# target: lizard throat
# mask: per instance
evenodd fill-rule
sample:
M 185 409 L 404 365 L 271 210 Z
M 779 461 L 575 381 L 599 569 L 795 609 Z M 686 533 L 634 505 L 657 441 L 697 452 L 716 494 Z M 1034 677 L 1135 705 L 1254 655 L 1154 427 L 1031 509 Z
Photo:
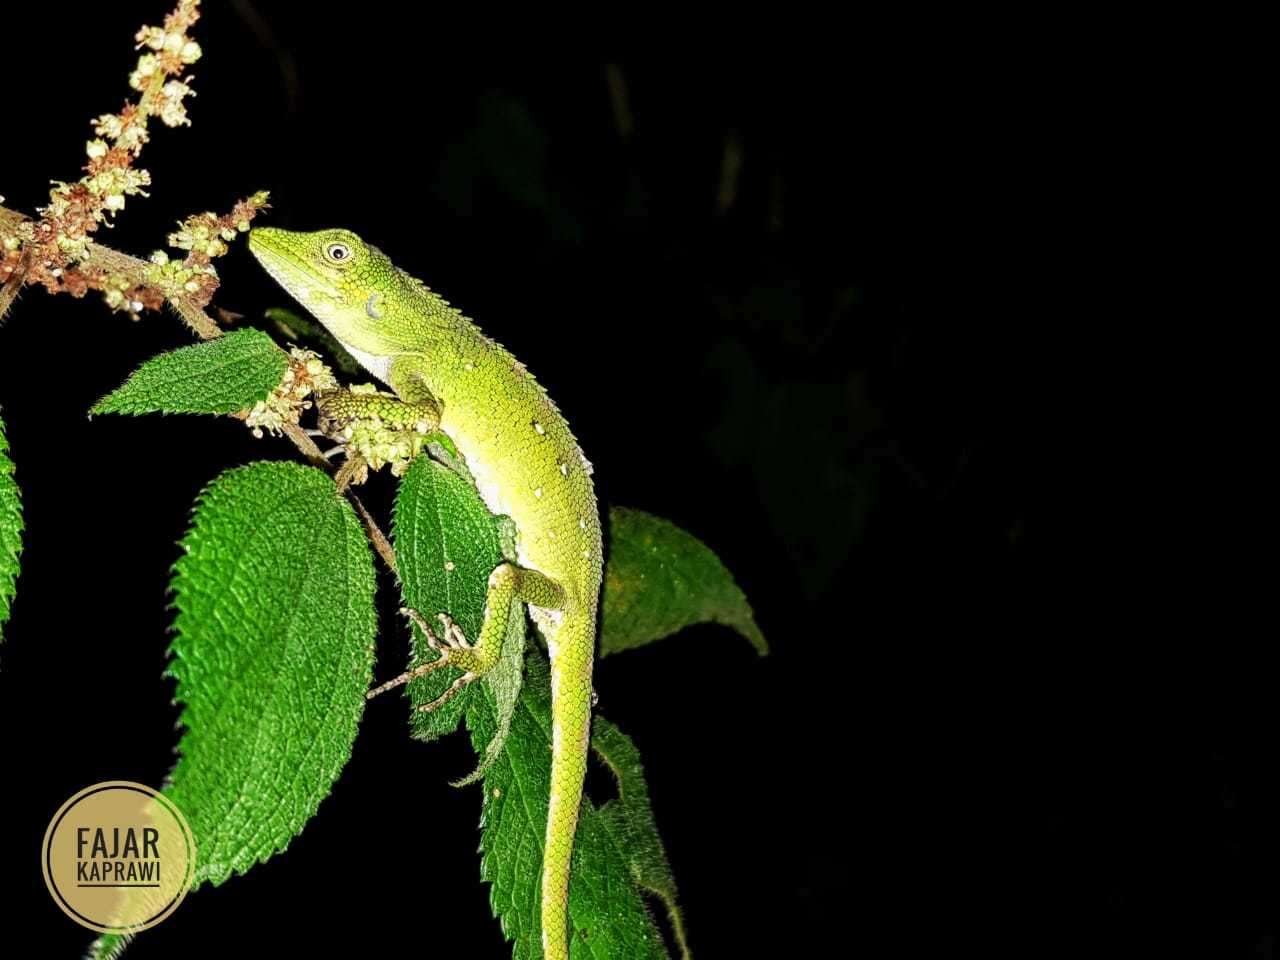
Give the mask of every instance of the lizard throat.
M 342 345 L 361 365 L 365 369 L 372 375 L 383 383 L 389 385 L 389 373 L 393 357 L 386 355 L 376 355 L 358 349 L 348 343 L 340 341 Z

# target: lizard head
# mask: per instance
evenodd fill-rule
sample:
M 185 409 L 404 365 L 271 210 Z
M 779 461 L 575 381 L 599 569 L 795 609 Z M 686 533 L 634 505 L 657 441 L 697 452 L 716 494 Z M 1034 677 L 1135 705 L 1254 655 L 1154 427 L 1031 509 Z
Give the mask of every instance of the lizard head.
M 403 352 L 407 345 L 393 317 L 385 315 L 384 303 L 394 298 L 404 280 L 387 256 L 346 229 L 330 229 L 312 232 L 297 232 L 274 228 L 254 228 L 249 235 L 249 248 L 266 271 L 346 346 L 378 357 Z

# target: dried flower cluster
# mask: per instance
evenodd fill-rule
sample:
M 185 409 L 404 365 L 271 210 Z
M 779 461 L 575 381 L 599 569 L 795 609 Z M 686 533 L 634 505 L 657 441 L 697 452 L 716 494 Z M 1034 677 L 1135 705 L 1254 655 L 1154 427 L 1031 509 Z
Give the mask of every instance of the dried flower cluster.
M 125 206 L 125 196 L 141 194 L 150 183 L 150 173 L 133 165 L 149 137 L 147 125 L 153 115 L 171 127 L 189 123 L 182 100 L 192 92 L 182 73 L 202 55 L 199 47 L 186 33 L 199 17 L 199 0 L 182 0 L 161 27 L 143 26 L 135 36 L 139 48 L 146 48 L 130 78 L 130 85 L 140 94 L 135 101 L 127 102 L 119 113 L 100 116 L 93 123 L 97 137 L 86 144 L 85 175 L 74 184 L 56 183 L 36 229 L 36 242 L 46 248 L 37 252 L 62 267 L 84 259 L 88 253 L 89 235 Z
M 55 182 L 38 220 L 0 221 L 0 285 L 21 270 L 21 283 L 42 285 L 51 292 L 82 296 L 90 290 L 102 291 L 109 306 L 135 314 L 179 297 L 199 309 L 208 304 L 219 282 L 210 260 L 227 252 L 227 243 L 248 227 L 255 214 L 267 204 L 264 192 L 239 203 L 231 213 L 222 218 L 206 212 L 186 220 L 169 239 L 170 244 L 188 252 L 183 260 L 173 261 L 164 253 L 153 255 L 150 265 L 142 271 L 123 257 L 97 257 L 91 236 L 125 206 L 127 196 L 144 195 L 151 174 L 134 165 L 149 138 L 148 123 L 152 117 L 171 127 L 189 124 L 185 100 L 193 94 L 184 71 L 200 59 L 202 50 L 188 33 L 200 16 L 200 0 L 180 0 L 161 26 L 143 26 L 134 37 L 141 53 L 128 81 L 137 94 L 118 113 L 101 115 L 93 123 L 95 138 L 87 142 L 84 175 L 74 183 Z
M 211 261 L 229 252 L 229 246 L 267 204 L 268 196 L 262 191 L 237 204 L 229 214 L 200 213 L 181 222 L 166 242 L 184 253 L 181 259 L 159 250 L 143 261 L 94 241 L 93 234 L 125 206 L 127 197 L 145 194 L 151 175 L 134 164 L 149 138 L 148 122 L 152 116 L 171 127 L 189 124 L 185 101 L 193 92 L 183 72 L 202 57 L 201 48 L 188 34 L 200 16 L 200 0 L 179 0 L 161 27 L 143 26 L 135 36 L 141 54 L 128 82 L 138 94 L 116 114 L 101 115 L 93 121 L 94 138 L 87 143 L 84 175 L 74 184 L 55 182 L 47 205 L 36 220 L 0 204 L 0 323 L 23 285 L 40 284 L 50 292 L 83 296 L 90 290 L 101 291 L 110 308 L 136 315 L 144 309 L 159 309 L 167 301 L 199 337 L 212 340 L 223 332 L 205 311 L 220 282 Z M 331 371 L 314 352 L 291 347 L 289 365 L 278 388 L 250 411 L 237 414 L 256 435 L 284 433 L 312 463 L 323 462 L 320 450 L 296 425 L 318 396 L 339 387 Z M 352 455 L 335 477 L 343 490 L 353 475 L 368 476 L 369 462 L 401 472 L 426 442 L 425 428 L 410 429 L 385 423 L 375 415 L 368 423 L 345 422 L 343 433 Z M 394 572 L 395 558 L 389 543 L 369 513 L 356 501 L 375 548 Z M 353 392 L 379 392 L 372 385 Z
M 427 421 L 418 419 L 394 394 L 382 390 L 372 383 L 349 386 L 349 394 L 356 396 L 381 398 L 385 403 L 371 405 L 370 409 L 353 417 L 341 409 L 330 410 L 322 403 L 320 407 L 319 428 L 329 437 L 343 444 L 348 460 L 342 471 L 342 481 L 359 485 L 366 482 L 370 469 L 376 471 L 387 465 L 394 476 L 401 477 L 431 441 L 431 428 Z
M 290 350 L 290 363 L 279 386 L 263 401 L 258 401 L 244 420 L 255 436 L 261 438 L 265 431 L 278 435 L 286 423 L 297 424 L 303 411 L 311 407 L 310 397 L 317 392 L 336 388 L 338 384 L 331 371 L 315 352 L 292 346 Z
M 152 268 L 147 271 L 146 279 L 170 299 L 183 296 L 202 308 L 209 303 L 219 284 L 218 276 L 211 260 L 226 254 L 238 234 L 247 232 L 255 215 L 268 205 L 268 192 L 260 191 L 247 199 L 240 201 L 229 214 L 221 216 L 208 212 L 195 215 L 180 223 L 177 231 L 167 236 L 169 246 L 188 252 L 183 260 L 175 260 L 163 251 L 157 251 L 151 255 Z

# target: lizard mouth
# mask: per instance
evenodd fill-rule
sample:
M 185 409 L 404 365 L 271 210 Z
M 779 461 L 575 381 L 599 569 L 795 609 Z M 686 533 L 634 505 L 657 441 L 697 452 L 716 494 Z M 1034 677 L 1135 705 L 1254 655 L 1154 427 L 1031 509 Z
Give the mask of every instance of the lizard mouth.
M 248 239 L 249 250 L 269 274 L 284 286 L 290 287 L 305 275 L 305 271 L 300 267 L 296 259 L 287 255 L 278 244 L 275 231 L 268 228 L 256 228 L 250 231 Z
M 258 228 L 250 231 L 248 242 L 250 251 L 269 275 L 304 306 L 323 318 L 324 314 L 338 306 L 338 300 L 325 281 L 306 266 L 292 251 L 280 249 L 277 245 L 277 232 L 269 228 Z

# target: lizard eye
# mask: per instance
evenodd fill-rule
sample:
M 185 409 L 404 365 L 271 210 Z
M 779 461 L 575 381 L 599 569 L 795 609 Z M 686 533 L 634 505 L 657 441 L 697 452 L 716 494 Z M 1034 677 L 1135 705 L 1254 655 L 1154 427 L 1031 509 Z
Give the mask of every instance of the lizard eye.
M 324 252 L 327 259 L 335 263 L 344 263 L 350 260 L 352 255 L 351 247 L 338 241 L 327 245 Z

